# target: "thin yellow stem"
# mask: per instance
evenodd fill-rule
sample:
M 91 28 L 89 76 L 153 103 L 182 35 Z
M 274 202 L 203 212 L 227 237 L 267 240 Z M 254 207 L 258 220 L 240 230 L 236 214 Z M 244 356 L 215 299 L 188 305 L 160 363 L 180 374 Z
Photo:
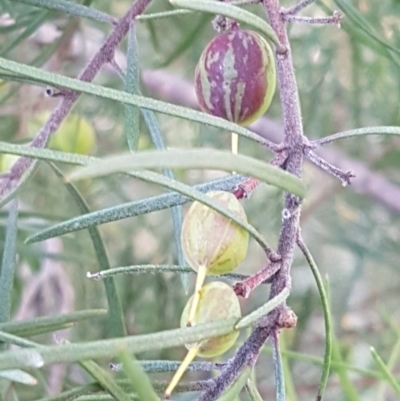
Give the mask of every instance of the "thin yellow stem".
M 175 373 L 172 379 L 164 393 L 164 397 L 165 399 L 169 399 L 172 393 L 172 392 L 178 383 L 185 372 L 190 363 L 192 362 L 197 355 L 199 351 L 199 347 L 194 347 L 196 348 L 191 348 L 188 352 L 185 358 L 182 362 L 178 369 Z
M 238 142 L 239 138 L 238 134 L 234 133 L 232 133 L 231 140 L 231 149 L 233 154 L 238 154 Z M 232 174 L 236 174 L 236 172 L 234 171 L 232 171 Z
M 189 314 L 188 315 L 187 326 L 192 326 L 200 298 L 200 292 L 202 288 L 205 278 L 207 274 L 207 267 L 205 266 L 200 266 L 198 270 L 197 275 L 196 281 L 195 290 L 190 308 Z

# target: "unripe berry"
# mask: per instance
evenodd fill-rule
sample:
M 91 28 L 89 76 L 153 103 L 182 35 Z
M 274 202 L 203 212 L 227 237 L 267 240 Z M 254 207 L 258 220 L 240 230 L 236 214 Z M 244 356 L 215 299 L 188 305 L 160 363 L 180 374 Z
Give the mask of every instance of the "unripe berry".
M 219 275 L 227 273 L 235 269 L 244 259 L 247 253 L 249 236 L 248 232 L 229 219 L 207 206 L 199 202 L 194 202 L 186 215 L 182 225 L 181 240 L 184 255 L 189 264 L 197 273 L 194 297 L 187 321 L 187 325 L 192 325 L 200 295 L 200 291 L 206 276 L 211 273 Z M 247 222 L 246 214 L 241 204 L 233 194 L 223 191 L 211 191 L 206 194 L 229 211 L 242 222 Z
M 241 316 L 240 305 L 237 296 L 232 288 L 228 285 L 222 282 L 212 282 L 203 286 L 200 291 L 200 297 L 193 322 L 193 325 L 197 325 L 235 317 L 239 319 Z M 198 344 L 185 345 L 189 349 L 195 347 L 199 348 L 197 355 L 207 358 L 210 358 L 221 355 L 231 348 L 236 341 L 239 335 L 238 330 L 231 333 L 206 340 Z M 186 327 L 188 315 L 194 297 L 192 296 L 187 303 L 181 317 L 181 327 Z
M 274 58 L 272 50 L 267 41 L 256 32 L 244 30 L 235 25 L 232 29 L 217 36 L 210 42 L 201 55 L 195 74 L 195 89 L 200 106 L 202 110 L 215 116 L 221 117 L 244 126 L 249 124 L 257 119 L 267 111 L 275 91 L 276 83 L 276 71 Z
M 184 255 L 189 264 L 194 270 L 198 271 L 201 266 L 206 267 L 208 274 L 225 274 L 235 269 L 244 259 L 247 253 L 249 235 L 247 231 L 237 225 L 237 224 L 206 205 L 196 201 L 191 206 L 185 217 L 182 228 L 181 239 Z M 210 191 L 206 195 L 228 210 L 242 222 L 247 222 L 247 218 L 244 210 L 240 202 L 233 194 L 223 191 Z
M 211 282 L 200 289 L 200 301 L 195 310 L 195 314 L 193 324 L 195 325 L 208 323 L 233 318 L 239 319 L 241 316 L 240 304 L 236 295 L 232 288 L 223 282 Z M 233 332 L 193 344 L 187 344 L 186 346 L 189 350 L 185 358 L 176 372 L 164 394 L 164 398 L 168 399 L 176 385 L 189 365 L 197 355 L 207 358 L 211 358 L 223 354 L 234 345 L 239 335 L 239 331 L 231 331 Z M 188 300 L 181 317 L 181 327 L 186 327 L 188 317 L 193 305 L 194 299 L 194 295 Z

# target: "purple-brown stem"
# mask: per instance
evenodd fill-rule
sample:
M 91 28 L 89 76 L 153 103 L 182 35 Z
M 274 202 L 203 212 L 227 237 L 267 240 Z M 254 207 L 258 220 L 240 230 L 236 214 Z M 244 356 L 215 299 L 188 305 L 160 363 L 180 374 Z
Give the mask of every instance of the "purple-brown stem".
M 281 14 L 286 15 L 294 15 L 315 1 L 316 0 L 304 0 L 300 1 L 294 6 L 288 9 L 281 9 Z
M 287 22 L 291 22 L 307 24 L 318 25 L 336 24 L 339 28 L 342 19 L 342 15 L 339 11 L 335 11 L 332 16 L 313 18 L 315 17 L 307 17 L 297 16 L 289 14 L 283 14 L 284 20 Z
M 290 47 L 280 6 L 278 0 L 264 0 L 263 4 L 268 15 L 272 27 L 276 33 L 283 48 L 276 52 L 277 73 L 280 90 L 284 125 L 284 145 L 288 156 L 283 167 L 290 173 L 301 176 L 303 157 L 303 149 L 305 141 L 302 124 L 298 90 L 292 63 Z M 272 330 L 276 331 L 283 327 L 294 327 L 296 319 L 292 311 L 287 307 L 285 303 L 267 315 L 262 324 L 257 327 L 231 360 L 229 360 L 219 376 L 213 380 L 209 388 L 201 394 L 199 401 L 211 401 L 216 399 L 238 376 L 245 366 L 254 366 L 260 352 Z M 291 287 L 290 270 L 293 259 L 293 254 L 299 225 L 300 209 L 300 199 L 291 194 L 285 194 L 285 218 L 283 222 L 278 245 L 278 253 L 281 257 L 280 268 L 271 279 L 271 285 L 270 298 L 274 297 L 286 287 Z
M 114 28 L 99 50 L 89 62 L 77 78 L 83 81 L 88 82 L 92 81 L 101 68 L 107 63 L 112 62 L 116 49 L 124 37 L 128 32 L 131 20 L 142 13 L 151 2 L 153 0 L 136 0 L 132 5 L 129 10 L 116 24 Z M 52 134 L 57 130 L 80 96 L 79 92 L 67 91 L 56 108 L 51 115 L 48 120 L 31 142 L 30 146 L 40 148 L 44 147 Z M 0 184 L 0 197 L 3 197 L 8 192 L 16 188 L 24 173 L 33 164 L 33 159 L 25 158 L 20 158 L 14 165 L 9 172 L 1 177 Z

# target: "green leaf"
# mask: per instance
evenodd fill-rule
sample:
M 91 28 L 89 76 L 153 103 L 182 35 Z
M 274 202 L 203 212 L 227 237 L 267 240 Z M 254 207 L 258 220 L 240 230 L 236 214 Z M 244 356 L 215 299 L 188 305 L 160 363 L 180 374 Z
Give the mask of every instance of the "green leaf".
M 132 94 L 140 94 L 139 81 L 139 72 L 137 48 L 138 46 L 136 38 L 136 29 L 135 22 L 131 22 L 128 34 L 127 57 L 127 71 L 124 80 L 126 92 Z M 125 107 L 125 131 L 129 148 L 132 151 L 137 151 L 138 147 L 140 133 L 140 129 L 139 125 L 140 119 L 139 109 L 135 106 L 126 104 Z
M 170 115 L 220 128 L 229 132 L 232 132 L 262 144 L 269 143 L 269 142 L 252 132 L 238 125 L 221 118 L 212 116 L 205 113 L 195 111 L 191 109 L 179 106 L 149 98 L 120 91 L 108 88 L 49 72 L 30 66 L 9 60 L 0 57 L 0 68 L 24 76 L 34 79 L 41 83 L 68 88 L 76 91 L 93 95 L 152 110 L 165 114 Z
M 118 401 L 131 401 L 131 397 L 126 393 L 122 389 L 112 378 L 109 374 L 102 369 L 98 364 L 91 360 L 81 361 L 80 364 L 100 385 L 103 388 Z
M 30 23 L 21 34 L 16 37 L 4 46 L 0 52 L 0 57 L 3 57 L 8 54 L 11 50 L 15 49 L 18 45 L 35 32 L 48 18 L 48 11 L 38 13 L 36 18 L 31 21 Z
M 382 47 L 392 51 L 396 53 L 396 54 L 400 54 L 400 50 L 392 46 L 382 39 L 377 36 L 373 30 L 373 28 L 357 9 L 348 1 L 342 0 L 334 0 L 335 4 L 342 10 L 348 19 L 350 19 L 353 24 L 359 28 L 365 33 L 372 39 Z
M 56 0 L 58 1 L 50 0 L 13 0 L 17 2 L 42 8 L 46 8 L 50 10 L 54 10 L 58 11 L 79 17 L 95 20 L 101 22 L 114 23 L 116 19 L 98 10 L 93 9 L 70 1 L 62 0 Z
M 194 274 L 198 273 L 188 266 L 174 265 L 136 265 L 132 266 L 117 267 L 93 273 L 88 272 L 87 275 L 88 278 L 97 279 L 102 279 L 106 277 L 115 275 L 120 274 L 133 274 L 148 273 L 152 274 L 159 273 L 171 272 L 176 273 L 189 273 Z M 230 273 L 231 274 L 217 275 L 218 276 L 209 275 L 209 277 L 223 277 L 227 279 L 235 280 L 239 281 L 248 278 L 249 276 L 240 274 Z
M 55 316 L 49 316 L 39 317 L 22 321 L 8 322 L 0 324 L 0 330 L 9 333 L 19 336 L 26 337 L 35 335 L 39 333 L 44 333 L 58 330 L 61 327 L 90 319 L 102 317 L 107 314 L 107 310 L 103 309 L 90 309 L 88 310 L 77 311 L 72 313 Z
M 393 390 L 394 390 L 398 397 L 400 397 L 400 386 L 397 380 L 391 373 L 379 355 L 376 351 L 374 347 L 370 347 L 370 351 L 373 358 L 378 368 L 381 372 L 383 376 L 391 386 Z
M 140 152 L 130 156 L 130 158 L 139 158 L 139 164 L 142 163 L 143 155 L 150 153 L 152 157 L 152 162 L 156 164 L 161 156 L 153 157 L 158 154 L 163 155 L 165 160 L 164 165 L 171 162 L 165 155 L 171 156 L 171 152 L 179 153 L 183 161 L 187 163 L 186 152 L 191 152 L 189 156 L 202 157 L 206 158 L 212 153 L 214 158 L 214 162 L 220 165 L 225 166 L 228 171 L 235 169 L 239 171 L 242 169 L 247 170 L 245 163 L 249 163 L 253 168 L 251 171 L 257 173 L 257 178 L 261 177 L 265 180 L 276 183 L 282 187 L 289 186 L 293 183 L 297 187 L 295 192 L 305 190 L 303 183 L 300 179 L 276 167 L 251 158 L 239 155 L 232 155 L 230 152 L 194 150 L 182 151 L 177 150 L 173 151 L 149 152 Z M 176 191 L 207 205 L 235 222 L 247 231 L 256 239 L 265 251 L 271 252 L 271 248 L 260 234 L 251 225 L 241 222 L 231 213 L 207 196 L 196 190 L 184 184 L 159 174 L 148 171 L 136 172 L 130 171 L 129 174 L 142 180 L 159 184 L 165 187 Z M 86 163 L 96 159 L 78 155 L 44 149 L 31 148 L 20 146 L 21 153 L 28 154 L 35 157 L 39 156 L 50 159 L 62 161 Z M 0 142 L 0 148 L 12 148 L 16 152 L 16 145 L 12 145 L 5 146 Z M 217 159 L 221 156 L 221 152 L 230 164 L 224 164 L 223 159 Z M 232 156 L 234 162 L 239 158 L 241 162 L 239 167 L 232 162 Z M 258 172 L 253 167 L 257 168 L 265 168 L 267 172 Z M 203 162 L 199 159 L 194 163 L 202 164 Z M 276 177 L 267 174 L 271 171 Z M 127 164 L 132 160 L 126 159 Z M 66 187 L 72 190 L 73 187 Z
M 27 385 L 32 386 L 36 385 L 38 381 L 31 375 L 23 371 L 19 370 L 2 370 L 4 371 L 0 371 L 0 377 L 7 380 Z
M 345 139 L 357 136 L 382 135 L 392 136 L 391 135 L 397 136 L 400 135 L 400 127 L 392 126 L 378 126 L 376 127 L 368 127 L 355 129 L 337 133 L 333 135 L 314 141 L 315 144 L 322 145 L 337 140 L 341 139 Z
M 280 46 L 279 40 L 272 28 L 266 22 L 266 21 L 256 15 L 231 4 L 225 2 L 221 2 L 210 0 L 170 0 L 170 3 L 175 6 L 214 14 L 221 15 L 231 18 L 239 22 L 244 23 L 261 32 L 278 47 Z
M 190 201 L 191 199 L 178 193 L 170 193 L 164 194 L 111 207 L 74 218 L 46 229 L 33 235 L 26 240 L 27 243 L 42 241 L 46 239 L 62 235 L 89 227 L 140 215 L 166 209 L 176 205 L 181 205 Z M 236 174 L 212 181 L 196 185 L 193 188 L 203 193 L 213 190 L 220 190 L 231 191 L 244 180 L 243 176 Z
M 157 396 L 149 378 L 133 355 L 128 355 L 125 349 L 121 349 L 121 350 L 118 356 L 122 364 L 123 370 L 129 379 L 132 386 L 135 392 L 138 396 L 140 400 L 145 401 L 159 401 L 159 397 Z
M 227 171 L 235 170 L 239 173 L 250 176 L 294 194 L 304 199 L 306 190 L 304 184 L 301 179 L 277 167 L 248 156 L 237 154 L 233 154 L 227 151 L 208 149 L 172 149 L 167 151 L 150 151 L 138 152 L 134 154 L 125 154 L 104 158 L 101 161 L 93 163 L 87 167 L 81 168 L 70 174 L 69 179 L 75 180 L 98 177 L 118 172 L 128 172 L 135 169 L 162 168 L 199 169 L 215 169 Z
M 319 272 L 319 270 L 311 254 L 303 240 L 299 238 L 298 245 L 305 257 L 310 267 L 317 285 L 323 310 L 325 330 L 325 350 L 323 370 L 321 376 L 318 392 L 318 396 L 322 399 L 328 381 L 332 356 L 332 352 L 333 330 L 331 314 L 330 315 L 329 301 L 322 278 Z
M 13 287 L 16 263 L 16 249 L 17 233 L 18 229 L 17 225 L 18 217 L 18 204 L 17 199 L 14 199 L 11 204 L 7 221 L 7 228 L 3 252 L 2 263 L 0 273 L 0 322 L 6 322 L 10 319 L 11 299 Z
M 164 331 L 156 333 L 113 339 L 101 340 L 73 344 L 42 346 L 36 349 L 27 349 L 7 351 L 0 354 L 0 370 L 17 369 L 31 367 L 42 367 L 53 363 L 74 362 L 90 359 L 101 358 L 113 358 L 117 356 L 121 348 L 126 348 L 127 352 L 138 353 L 158 349 L 180 346 L 186 343 L 192 343 L 230 333 L 238 319 L 229 319 L 227 320 L 219 321 L 193 327 L 188 327 Z M 5 338 L 1 334 L 0 339 Z
M 249 378 L 246 383 L 245 387 L 251 401 L 263 401 L 263 400 L 257 388 L 251 379 Z
M 124 316 L 115 281 L 111 276 L 104 281 L 105 290 L 109 309 L 108 320 L 109 335 L 115 337 L 126 336 L 126 330 L 124 320 Z M 104 243 L 97 227 L 90 227 L 88 230 L 95 252 L 99 267 L 102 271 L 111 268 L 108 258 Z M 71 183 L 67 183 L 64 176 L 58 168 L 54 164 L 49 164 L 69 192 L 82 214 L 88 213 L 90 211 L 87 204 L 75 186 Z

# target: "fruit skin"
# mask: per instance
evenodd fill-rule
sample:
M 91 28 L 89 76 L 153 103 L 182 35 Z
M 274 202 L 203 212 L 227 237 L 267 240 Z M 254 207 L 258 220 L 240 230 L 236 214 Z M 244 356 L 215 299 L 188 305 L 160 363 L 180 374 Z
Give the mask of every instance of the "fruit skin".
M 66 152 L 75 153 L 86 155 L 91 153 L 94 149 L 96 141 L 96 135 L 93 127 L 89 122 L 89 121 L 77 114 L 70 114 L 65 119 L 57 131 L 50 137 L 49 148 Z M 29 130 L 31 135 L 37 134 L 37 132 L 49 118 L 50 112 L 45 111 L 34 116 L 29 125 Z
M 185 258 L 191 267 L 198 272 L 201 267 L 206 267 L 206 274 L 224 274 L 232 271 L 244 260 L 247 254 L 249 236 L 248 232 L 229 219 L 205 205 L 196 201 L 192 205 L 186 215 L 182 226 L 181 237 L 182 246 Z M 223 191 L 211 191 L 205 194 L 211 198 L 222 206 L 226 208 L 242 222 L 247 222 L 247 218 L 244 210 L 241 204 L 233 194 Z
M 232 318 L 241 318 L 241 313 L 239 301 L 235 293 L 231 287 L 225 283 L 216 281 L 206 284 L 200 291 L 200 300 L 196 310 L 195 318 L 192 325 L 202 324 Z M 231 333 L 203 341 L 199 344 L 191 344 L 185 346 L 189 349 L 193 347 L 199 347 L 198 355 L 206 358 L 210 358 L 221 355 L 231 348 L 236 341 L 239 335 L 239 331 L 234 331 Z M 188 301 L 182 313 L 181 320 L 181 327 L 186 327 L 187 319 L 193 298 L 193 295 Z
M 257 119 L 266 112 L 272 100 L 276 86 L 276 70 L 273 52 L 267 41 L 256 32 L 243 30 L 238 26 L 234 26 L 231 30 L 224 32 L 213 39 L 204 50 L 197 65 L 195 75 L 195 89 L 200 106 L 203 111 L 239 124 L 244 126 L 249 124 Z

